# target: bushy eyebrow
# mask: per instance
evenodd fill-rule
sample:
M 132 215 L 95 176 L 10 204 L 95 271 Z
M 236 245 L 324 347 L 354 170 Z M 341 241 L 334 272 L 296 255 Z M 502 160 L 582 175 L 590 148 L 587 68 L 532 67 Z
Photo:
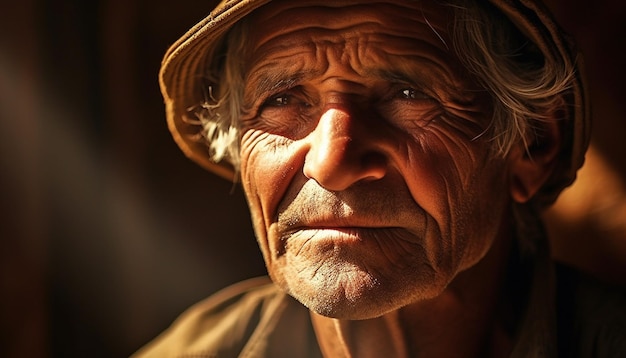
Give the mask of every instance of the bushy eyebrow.
M 367 72 L 369 75 L 382 80 L 393 83 L 410 83 L 418 85 L 422 82 L 418 77 L 418 76 L 394 70 L 372 70 Z
M 282 92 L 294 87 L 299 83 L 301 83 L 313 78 L 318 75 L 318 71 L 310 70 L 303 70 L 293 72 L 287 69 L 275 68 L 270 70 L 264 70 L 258 71 L 251 76 L 247 82 L 251 90 L 248 94 L 250 100 L 255 101 L 265 97 L 268 93 L 272 94 Z

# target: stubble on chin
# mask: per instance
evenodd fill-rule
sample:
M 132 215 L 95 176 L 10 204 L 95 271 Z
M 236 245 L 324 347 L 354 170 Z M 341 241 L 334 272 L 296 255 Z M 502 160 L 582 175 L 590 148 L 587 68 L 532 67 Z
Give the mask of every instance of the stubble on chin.
M 274 262 L 272 277 L 279 286 L 311 310 L 323 316 L 347 319 L 359 319 L 374 318 L 418 300 L 431 298 L 440 293 L 445 286 L 445 279 L 428 264 L 423 254 L 417 254 L 408 259 L 406 263 L 400 264 L 388 261 L 380 251 L 373 250 L 371 245 L 362 251 L 360 245 L 351 249 L 335 245 L 331 242 L 316 242 L 314 237 L 308 244 L 300 242 L 293 237 L 284 254 Z

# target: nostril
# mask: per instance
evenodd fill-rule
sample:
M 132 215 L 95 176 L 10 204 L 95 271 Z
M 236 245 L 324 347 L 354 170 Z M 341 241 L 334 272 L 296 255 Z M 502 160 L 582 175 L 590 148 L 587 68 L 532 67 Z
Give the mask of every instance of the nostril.
M 381 153 L 377 152 L 371 152 L 364 154 L 361 158 L 361 170 L 367 174 L 367 179 L 373 180 L 380 179 L 384 177 L 387 171 L 387 157 Z

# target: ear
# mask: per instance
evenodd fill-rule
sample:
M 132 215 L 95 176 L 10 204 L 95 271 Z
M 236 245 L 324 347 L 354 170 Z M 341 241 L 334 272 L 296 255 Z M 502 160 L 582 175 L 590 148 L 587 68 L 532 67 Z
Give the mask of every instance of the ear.
M 537 129 L 527 137 L 527 142 L 528 148 L 523 142 L 514 147 L 508 158 L 510 171 L 510 188 L 511 196 L 515 202 L 522 203 L 529 202 L 540 189 L 552 173 L 561 145 L 560 119 L 564 118 L 562 111 L 558 110 L 553 113 L 550 117 L 540 123 L 541 127 Z

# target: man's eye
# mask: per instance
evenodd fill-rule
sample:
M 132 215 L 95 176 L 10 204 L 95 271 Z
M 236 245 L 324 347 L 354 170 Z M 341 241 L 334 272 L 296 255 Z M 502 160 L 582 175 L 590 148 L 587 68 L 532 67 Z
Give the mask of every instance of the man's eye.
M 413 88 L 405 88 L 401 90 L 400 89 L 399 97 L 403 98 L 404 99 L 429 99 L 430 97 L 424 93 L 420 91 Z
M 291 104 L 293 101 L 291 97 L 285 94 L 279 94 L 281 95 L 274 96 L 265 101 L 265 105 L 268 106 L 276 107 L 285 106 Z
M 303 93 L 296 91 L 290 91 L 275 95 L 270 97 L 264 101 L 262 106 L 263 108 L 280 107 L 301 107 L 306 108 L 310 106 L 310 102 Z
M 283 93 L 269 97 L 263 104 L 264 107 L 281 107 L 298 105 L 301 106 L 307 106 L 308 102 L 303 96 L 303 95 L 299 93 L 295 93 L 287 92 L 288 93 Z

